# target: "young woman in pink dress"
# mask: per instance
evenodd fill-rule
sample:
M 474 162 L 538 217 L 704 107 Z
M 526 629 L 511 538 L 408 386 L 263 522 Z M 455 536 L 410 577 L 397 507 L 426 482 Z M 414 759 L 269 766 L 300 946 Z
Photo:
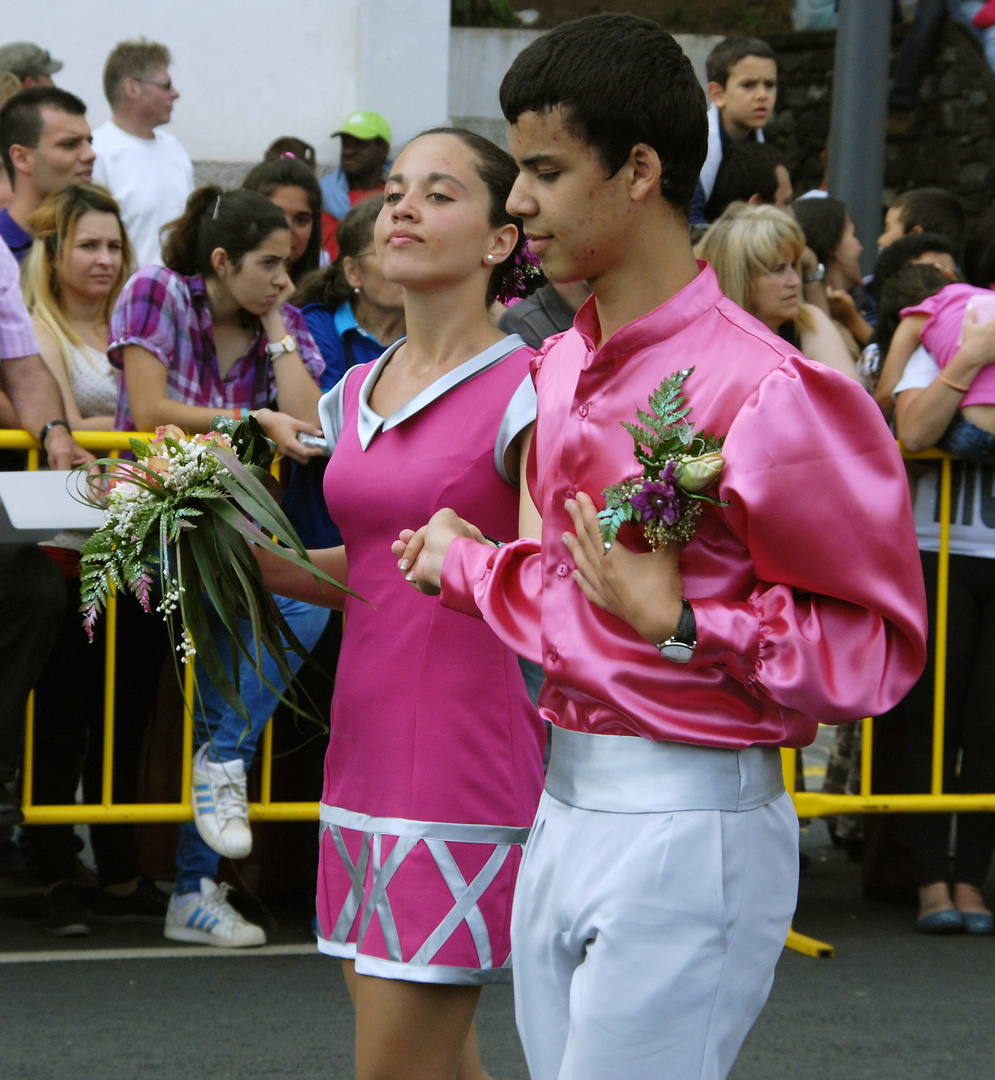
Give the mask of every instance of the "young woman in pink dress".
M 324 479 L 326 499 L 345 546 L 311 553 L 318 563 L 370 603 L 345 599 L 345 630 L 335 689 L 321 813 L 321 862 L 318 887 L 319 949 L 342 959 L 357 1013 L 356 1075 L 484 1078 L 471 1023 L 482 984 L 510 979 L 509 921 L 517 866 L 542 788 L 543 725 L 527 697 L 517 658 L 488 629 L 419 596 L 398 574 L 390 543 L 407 522 L 454 502 L 497 543 L 516 538 L 521 527 L 538 536 L 534 507 L 518 491 L 536 403 L 529 372 L 530 348 L 494 328 L 487 309 L 510 275 L 521 275 L 522 229 L 504 208 L 517 171 L 510 157 L 480 136 L 456 129 L 435 129 L 411 141 L 395 161 L 374 235 L 383 274 L 404 287 L 407 335 L 376 361 L 353 368 L 320 403 L 322 426 L 334 450 Z M 272 591 L 341 607 L 343 597 L 260 557 Z

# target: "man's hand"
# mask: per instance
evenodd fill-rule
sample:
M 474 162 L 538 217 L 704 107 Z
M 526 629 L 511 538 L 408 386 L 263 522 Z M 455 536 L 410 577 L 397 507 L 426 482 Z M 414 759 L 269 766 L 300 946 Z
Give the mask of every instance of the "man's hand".
M 44 448 L 50 468 L 54 470 L 69 470 L 79 466 L 87 465 L 95 460 L 94 455 L 78 444 L 72 436 L 70 431 L 59 425 L 50 429 L 46 436 Z
M 657 644 L 670 638 L 676 630 L 685 590 L 679 568 L 680 549 L 674 545 L 645 553 L 632 552 L 616 541 L 607 550 L 601 538 L 595 505 L 588 495 L 579 492 L 575 500 L 567 500 L 565 506 L 575 527 L 576 535 L 564 533 L 562 538 L 577 566 L 572 576 L 588 600 L 627 623 L 648 642 Z
M 434 514 L 428 523 L 417 531 L 402 530 L 397 541 L 392 544 L 392 552 L 398 559 L 399 569 L 414 587 L 427 595 L 437 595 L 441 590 L 441 575 L 444 559 L 453 540 L 459 537 L 466 537 L 481 543 L 488 543 L 479 529 L 462 519 L 452 509 L 442 509 Z

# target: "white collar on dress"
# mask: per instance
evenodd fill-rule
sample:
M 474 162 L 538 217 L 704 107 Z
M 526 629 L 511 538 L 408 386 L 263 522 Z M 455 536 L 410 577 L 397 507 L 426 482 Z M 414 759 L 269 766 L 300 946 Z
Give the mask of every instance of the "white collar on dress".
M 380 430 L 387 431 L 403 422 L 451 390 L 498 363 L 513 352 L 523 347 L 526 343 L 518 334 L 512 334 L 448 372 L 427 387 L 389 417 L 384 418 L 370 407 L 369 402 L 372 391 L 386 363 L 405 339 L 401 338 L 390 346 L 375 363 L 367 375 L 360 390 L 358 414 L 358 435 L 363 451 L 367 449 L 375 436 Z

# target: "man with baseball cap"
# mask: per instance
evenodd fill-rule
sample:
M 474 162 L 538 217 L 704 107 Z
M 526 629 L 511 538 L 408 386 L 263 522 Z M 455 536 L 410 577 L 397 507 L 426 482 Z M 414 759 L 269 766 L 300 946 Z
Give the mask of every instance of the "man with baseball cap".
M 342 137 L 342 147 L 339 167 L 319 180 L 323 196 L 322 233 L 323 245 L 333 261 L 339 252 L 336 237 L 338 223 L 352 207 L 372 195 L 382 191 L 384 186 L 384 173 L 390 148 L 391 130 L 385 119 L 373 111 L 356 111 L 346 117 L 339 130 L 332 133 L 331 137 Z
M 52 75 L 62 69 L 63 62 L 52 57 L 48 51 L 33 43 L 27 42 L 15 42 L 0 46 L 0 71 L 9 71 L 20 79 L 24 88 L 35 86 L 54 86 Z

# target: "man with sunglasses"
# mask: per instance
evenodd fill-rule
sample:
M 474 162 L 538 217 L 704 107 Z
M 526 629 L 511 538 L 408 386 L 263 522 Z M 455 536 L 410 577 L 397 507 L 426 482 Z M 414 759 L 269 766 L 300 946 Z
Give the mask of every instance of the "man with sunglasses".
M 178 94 L 167 71 L 172 59 L 166 46 L 144 40 L 119 42 L 108 56 L 103 73 L 104 91 L 112 110 L 112 118 L 93 132 L 93 144 L 98 156 L 93 172 L 93 181 L 107 187 L 121 205 L 123 219 L 134 249 L 138 266 L 162 263 L 159 230 L 166 223 L 180 216 L 193 186 L 192 162 L 176 138 L 159 129 L 169 121 Z

